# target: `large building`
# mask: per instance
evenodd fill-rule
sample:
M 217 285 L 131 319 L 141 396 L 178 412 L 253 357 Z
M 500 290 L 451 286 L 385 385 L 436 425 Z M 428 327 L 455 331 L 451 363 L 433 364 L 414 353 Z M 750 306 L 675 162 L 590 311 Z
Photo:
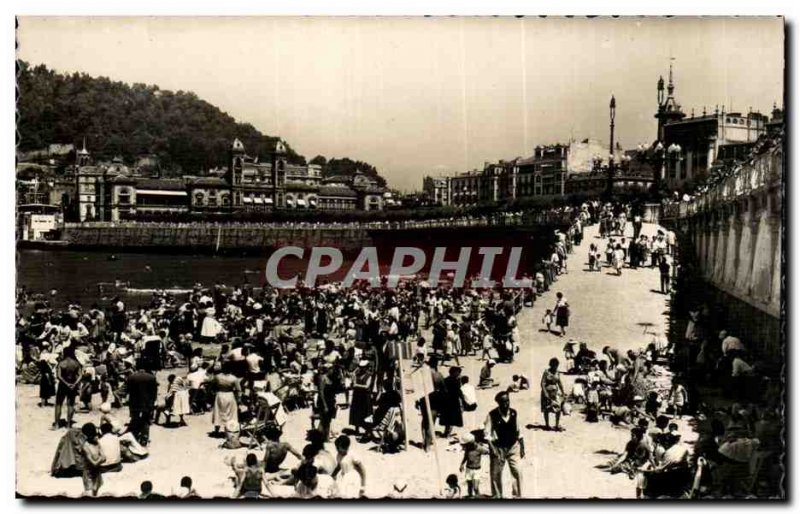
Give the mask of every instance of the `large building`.
M 695 116 L 693 112 L 688 117 L 682 110 L 680 104 L 676 101 L 672 66 L 670 66 L 668 83 L 665 94 L 663 77 L 659 79 L 657 86 L 657 96 L 658 104 L 655 116 L 658 121 L 657 141 L 665 151 L 662 178 L 670 188 L 680 188 L 689 184 L 697 183 L 704 178 L 717 159 L 727 157 L 732 151 L 724 147 L 731 145 L 752 145 L 760 137 L 766 133 L 770 118 L 756 111 L 743 112 L 726 112 L 724 106 L 715 108 L 714 112 Z
M 425 176 L 423 179 L 423 191 L 428 202 L 434 205 L 446 206 L 450 204 L 450 177 L 439 177 Z
M 321 166 L 290 164 L 286 158 L 286 147 L 281 141 L 277 141 L 268 161 L 262 162 L 258 158 L 246 155 L 244 145 L 236 138 L 230 147 L 228 167 L 224 170 L 215 170 L 204 176 L 185 176 L 179 179 L 145 176 L 125 166 L 121 159 L 115 159 L 109 164 L 95 164 L 85 147 L 76 153 L 74 172 L 78 203 L 77 216 L 80 221 L 111 221 L 183 213 L 266 212 L 274 209 L 383 210 L 387 190 L 373 179 L 359 172 L 352 175 L 322 178 Z
M 485 163 L 482 170 L 474 170 L 446 177 L 424 177 L 423 189 L 430 200 L 441 205 L 466 206 L 515 200 L 532 197 L 546 197 L 561 196 L 570 193 L 569 181 L 596 173 L 599 165 L 608 161 L 607 148 L 597 140 L 586 140 L 535 146 L 532 156 L 494 163 Z M 619 148 L 615 153 L 615 158 L 620 163 L 625 155 Z

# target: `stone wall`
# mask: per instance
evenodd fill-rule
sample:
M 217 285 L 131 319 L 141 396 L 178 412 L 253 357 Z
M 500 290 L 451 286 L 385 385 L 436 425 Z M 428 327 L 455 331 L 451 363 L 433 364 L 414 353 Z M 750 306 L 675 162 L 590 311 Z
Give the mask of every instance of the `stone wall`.
M 753 349 L 777 356 L 782 346 L 783 252 L 783 177 L 784 169 L 782 137 L 761 144 L 747 161 L 705 193 L 692 201 L 672 205 L 665 209 L 663 223 L 677 232 L 684 243 L 683 252 L 693 252 L 703 277 L 711 287 L 714 302 L 731 333 L 743 338 Z

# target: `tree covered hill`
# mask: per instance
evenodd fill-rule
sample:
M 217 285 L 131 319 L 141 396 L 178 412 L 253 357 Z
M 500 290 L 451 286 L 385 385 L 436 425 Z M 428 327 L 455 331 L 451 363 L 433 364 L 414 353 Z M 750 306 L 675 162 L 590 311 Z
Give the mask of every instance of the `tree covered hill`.
M 18 60 L 17 96 L 18 128 L 17 144 L 20 151 L 38 150 L 54 143 L 72 143 L 79 149 L 84 138 L 92 155 L 98 159 L 107 160 L 119 155 L 127 162 L 132 162 L 141 154 L 156 154 L 163 169 L 177 173 L 193 174 L 219 166 L 226 166 L 229 146 L 236 136 L 243 141 L 248 155 L 266 157 L 278 137 L 265 135 L 248 123 L 237 123 L 234 118 L 190 92 L 161 90 L 157 86 L 138 84 L 130 85 L 103 77 L 95 78 L 85 74 L 59 74 L 42 65 L 33 66 Z M 290 162 L 304 164 L 306 160 L 287 145 Z

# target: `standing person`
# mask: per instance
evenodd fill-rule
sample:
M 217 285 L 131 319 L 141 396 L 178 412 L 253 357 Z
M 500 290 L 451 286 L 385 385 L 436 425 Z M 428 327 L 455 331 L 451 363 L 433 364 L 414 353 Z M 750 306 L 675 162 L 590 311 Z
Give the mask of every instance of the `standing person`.
M 617 272 L 617 276 L 621 276 L 622 272 L 622 268 L 624 263 L 625 257 L 625 253 L 623 249 L 621 244 L 617 244 L 612 254 L 612 263 Z
M 641 232 L 643 222 L 641 216 L 638 212 L 633 219 L 633 228 L 634 234 L 633 236 L 634 240 L 638 239 Z
M 546 430 L 550 430 L 550 413 L 555 413 L 555 424 L 554 431 L 560 431 L 564 430 L 560 426 L 560 419 L 562 406 L 564 395 L 564 389 L 558 369 L 559 363 L 558 358 L 552 358 L 549 362 L 549 367 L 544 371 L 541 382 L 541 410 L 544 416 Z
M 461 441 L 464 454 L 459 470 L 465 473 L 465 479 L 467 486 L 467 493 L 469 498 L 478 497 L 480 496 L 479 488 L 482 456 L 490 453 L 488 448 L 476 442 L 475 438 L 470 432 L 462 436 Z
M 129 398 L 130 424 L 130 430 L 136 437 L 139 443 L 144 446 L 148 446 L 150 424 L 156 401 L 158 388 L 156 378 L 145 366 L 140 359 L 137 371 L 131 374 L 126 381 Z
M 71 345 L 63 349 L 63 357 L 56 367 L 57 390 L 56 394 L 55 411 L 55 420 L 53 424 L 53 429 L 58 429 L 61 422 L 61 413 L 63 401 L 67 402 L 67 426 L 71 427 L 73 423 L 73 418 L 75 410 L 75 400 L 78 393 L 78 387 L 81 381 L 83 374 L 81 365 L 75 358 L 74 348 Z
M 453 426 L 458 427 L 463 427 L 463 404 L 464 400 L 461 388 L 461 368 L 454 366 L 449 369 L 449 376 L 444 379 L 444 387 L 440 415 L 440 424 L 445 426 L 444 437 L 449 437 Z
M 556 320 L 556 326 L 561 330 L 559 335 L 563 337 L 566 333 L 566 328 L 569 324 L 569 316 L 570 318 L 569 305 L 562 292 L 558 292 L 556 296 L 557 300 L 553 310 Z
M 82 449 L 84 463 L 82 473 L 85 496 L 97 496 L 99 490 L 103 483 L 101 467 L 105 462 L 106 459 L 97 437 L 97 430 L 94 424 L 90 423 L 83 424 L 81 431 L 86 440 L 83 444 Z
M 38 366 L 40 375 L 39 384 L 39 393 L 40 401 L 38 405 L 40 407 L 49 405 L 48 400 L 55 394 L 56 380 L 50 363 L 45 357 L 39 357 Z
M 662 257 L 659 262 L 660 280 L 660 289 L 662 294 L 669 294 L 670 278 L 670 270 L 671 266 L 666 257 Z
M 229 439 L 225 442 L 231 446 L 237 446 L 237 442 L 232 439 L 230 434 L 238 431 L 238 398 L 241 393 L 241 386 L 240 379 L 233 374 L 233 370 L 236 365 L 230 361 L 225 361 L 222 366 L 221 372 L 214 377 L 213 381 L 216 392 L 212 413 L 212 423 L 214 427 L 214 433 L 218 435 L 220 427 L 223 427 Z
M 337 409 L 336 398 L 336 390 L 331 375 L 332 364 L 327 363 L 323 363 L 317 381 L 317 413 L 319 417 L 319 430 L 322 434 L 323 441 L 328 441 L 330 435 L 331 425 L 336 416 Z
M 372 382 L 373 376 L 372 371 L 369 365 L 369 361 L 364 359 L 359 362 L 354 374 L 353 381 L 352 401 L 350 405 L 349 420 L 349 424 L 355 428 L 357 435 L 361 428 L 365 428 L 365 419 L 373 415 L 372 394 Z
M 519 460 L 525 458 L 524 442 L 519 431 L 517 411 L 510 407 L 510 397 L 508 391 L 501 391 L 494 397 L 498 407 L 490 411 L 485 421 L 484 428 L 485 436 L 489 446 L 490 454 L 490 473 L 492 494 L 494 498 L 502 498 L 502 473 L 507 462 L 513 479 L 512 490 L 513 496 L 520 497 L 522 488 L 522 477 Z

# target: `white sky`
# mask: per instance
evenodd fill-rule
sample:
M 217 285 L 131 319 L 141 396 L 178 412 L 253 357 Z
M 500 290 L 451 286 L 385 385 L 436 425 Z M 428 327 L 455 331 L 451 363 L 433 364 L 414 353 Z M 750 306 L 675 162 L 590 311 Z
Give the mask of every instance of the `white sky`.
M 394 188 L 420 189 L 423 175 L 463 171 L 497 160 L 530 155 L 535 145 L 592 137 L 608 142 L 608 100 L 613 92 L 617 100 L 616 136 L 625 148 L 652 141 L 655 135 L 656 80 L 667 75 L 670 56 L 675 58 L 676 97 L 687 113 L 725 104 L 727 110 L 768 112 L 783 96 L 783 19 L 773 18 L 502 18 L 71 18 L 23 17 L 19 19 L 18 57 L 35 64 L 42 63 L 60 72 L 78 71 L 132 83 L 156 84 L 163 89 L 192 91 L 242 122 L 249 122 L 266 134 L 280 136 L 309 159 L 318 154 L 333 157 L 347 156 L 373 163 Z

